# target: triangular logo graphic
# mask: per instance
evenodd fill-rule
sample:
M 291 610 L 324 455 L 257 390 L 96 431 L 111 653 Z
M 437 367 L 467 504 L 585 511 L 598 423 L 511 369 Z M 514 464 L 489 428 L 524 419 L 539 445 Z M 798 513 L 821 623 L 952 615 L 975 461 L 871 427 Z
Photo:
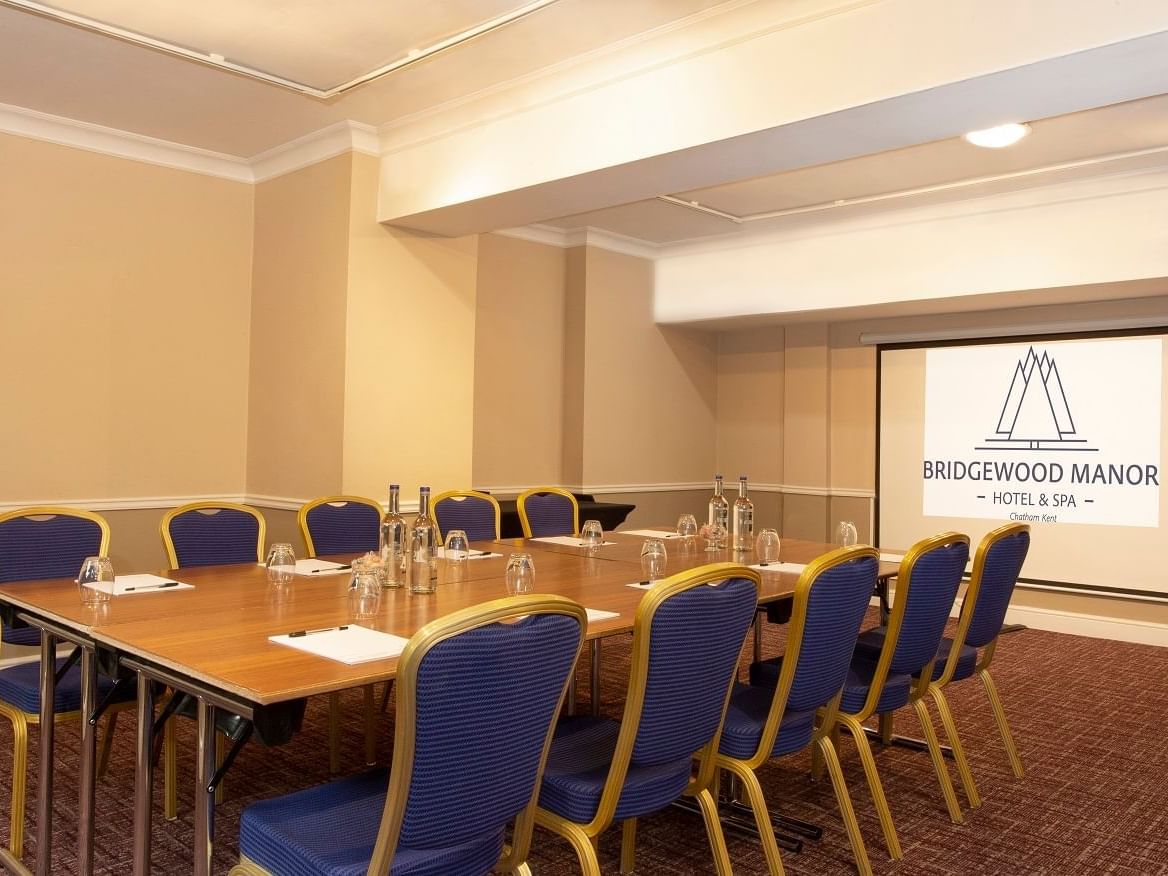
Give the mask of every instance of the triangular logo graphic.
M 1025 357 L 1016 364 L 1011 382 L 993 435 L 985 440 L 991 445 L 976 449 L 1093 450 L 1098 449 L 1082 446 L 1086 440 L 1078 437 L 1062 381 L 1054 358 L 1045 351 L 1039 356 L 1031 346 Z

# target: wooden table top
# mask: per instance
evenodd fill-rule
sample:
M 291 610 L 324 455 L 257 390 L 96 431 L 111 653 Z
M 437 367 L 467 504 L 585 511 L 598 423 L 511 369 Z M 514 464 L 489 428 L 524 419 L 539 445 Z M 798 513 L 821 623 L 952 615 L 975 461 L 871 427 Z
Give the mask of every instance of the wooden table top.
M 355 623 L 407 638 L 429 621 L 463 608 L 506 596 L 503 574 L 508 554 L 521 551 L 532 554 L 536 570 L 536 592 L 563 594 L 589 608 L 618 613 L 616 617 L 589 623 L 589 639 L 630 632 L 644 590 L 627 586 L 641 579 L 640 550 L 644 536 L 606 535 L 618 543 L 589 554 L 581 549 L 519 539 L 475 543 L 475 549 L 496 551 L 503 556 L 468 561 L 460 580 L 448 580 L 444 570 L 436 594 L 414 595 L 407 589 L 383 590 L 379 610 L 372 618 L 357 620 L 349 600 L 348 575 L 297 576 L 292 584 L 277 588 L 268 583 L 265 568 L 255 564 L 188 568 L 162 574 L 195 587 L 118 596 L 97 608 L 82 605 L 72 579 L 0 584 L 0 600 L 90 637 L 102 645 L 192 679 L 248 703 L 268 704 L 394 678 L 397 658 L 348 665 L 268 641 L 270 635 Z M 667 575 L 713 562 L 732 561 L 730 551 L 710 552 L 669 540 Z M 790 597 L 798 578 L 796 574 L 764 571 L 760 603 Z M 832 548 L 828 545 L 784 539 L 782 561 L 805 563 Z M 896 564 L 881 563 L 881 575 L 895 574 Z

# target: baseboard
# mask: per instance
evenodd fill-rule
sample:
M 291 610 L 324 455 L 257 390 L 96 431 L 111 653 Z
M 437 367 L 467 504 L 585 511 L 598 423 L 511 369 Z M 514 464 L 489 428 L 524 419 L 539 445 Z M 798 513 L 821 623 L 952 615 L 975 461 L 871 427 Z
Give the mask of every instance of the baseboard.
M 1128 619 L 1103 617 L 1096 615 L 1021 606 L 1012 606 L 1007 612 L 1006 619 L 1007 623 L 1020 623 L 1032 628 L 1055 632 L 1141 644 L 1168 647 L 1168 625 Z

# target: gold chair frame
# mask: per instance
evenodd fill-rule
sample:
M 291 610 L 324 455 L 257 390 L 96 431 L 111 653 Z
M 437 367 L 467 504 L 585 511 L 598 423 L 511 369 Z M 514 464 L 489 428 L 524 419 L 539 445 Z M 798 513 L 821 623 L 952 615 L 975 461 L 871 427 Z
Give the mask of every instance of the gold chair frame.
M 171 569 L 180 568 L 176 549 L 168 527 L 175 517 L 192 511 L 232 509 L 254 516 L 258 523 L 256 558 L 257 562 L 264 562 L 263 551 L 266 538 L 266 520 L 259 510 L 248 505 L 223 501 L 205 501 L 186 504 L 166 512 L 160 520 L 160 532 Z
M 638 732 L 648 680 L 652 622 L 659 607 L 675 595 L 706 584 L 731 578 L 744 578 L 753 581 L 757 589 L 761 584 L 761 574 L 744 566 L 723 562 L 676 574 L 659 582 L 647 591 L 636 611 L 630 658 L 630 679 L 617 742 L 595 816 L 588 824 L 579 824 L 539 807 L 535 813 L 536 823 L 566 838 L 577 853 L 584 876 L 601 876 L 595 845 L 599 835 L 610 826 L 621 794 Z M 738 668 L 737 661 L 729 676 L 718 727 L 710 742 L 694 755 L 698 769 L 683 793 L 696 798 L 702 812 L 719 876 L 729 876 L 732 870 L 713 792 L 717 773 L 715 762 L 726 712 Z M 622 821 L 621 873 L 632 873 L 635 861 L 636 818 Z
M 816 559 L 805 567 L 796 584 L 786 646 L 777 685 L 755 754 L 746 760 L 717 754 L 717 766 L 730 772 L 746 789 L 771 876 L 781 876 L 784 872 L 765 798 L 755 770 L 770 759 L 797 668 L 804 630 L 806 612 L 812 589 L 823 573 L 837 566 L 866 557 L 879 558 L 877 549 L 865 546 L 839 548 Z M 819 710 L 819 719 L 811 741 L 813 757 L 821 757 L 826 766 L 852 848 L 857 868 L 861 876 L 871 876 L 872 871 L 832 737 L 843 686 L 828 704 Z
M 587 613 L 583 606 L 564 597 L 553 595 L 531 595 L 503 598 L 461 610 L 428 623 L 414 635 L 404 649 L 398 664 L 398 695 L 392 763 L 385 805 L 377 838 L 367 872 L 371 876 L 390 872 L 404 819 L 413 772 L 418 699 L 417 676 L 423 659 L 437 644 L 465 632 L 494 623 L 515 620 L 531 614 L 561 614 L 576 618 L 582 628 L 576 656 L 577 662 L 587 633 Z M 497 866 L 498 870 L 530 876 L 531 872 L 526 860 L 530 850 L 542 775 L 554 733 L 555 721 L 553 716 L 546 734 L 531 798 L 516 819 L 511 842 Z M 241 855 L 240 861 L 230 872 L 230 876 L 273 876 L 266 869 Z M 576 661 L 565 676 L 555 715 L 562 708 Z
M 40 714 L 26 712 L 0 700 L 0 715 L 10 720 L 13 732 L 13 757 L 10 811 L 10 826 L 9 849 L 15 858 L 20 859 L 23 853 L 24 825 L 27 795 L 27 775 L 29 725 L 40 725 Z M 86 510 L 51 506 L 35 506 L 11 511 L 0 514 L 0 524 L 12 519 L 43 516 L 66 516 L 88 520 L 97 524 L 101 533 L 98 552 L 102 556 L 108 555 L 111 536 L 108 521 L 100 515 Z M 114 705 L 109 708 L 109 719 L 102 743 L 98 763 L 98 777 L 106 772 L 118 712 L 137 707 L 133 701 Z M 80 719 L 81 711 L 54 713 L 54 722 L 58 724 Z
M 981 801 L 960 740 L 953 714 L 943 690 L 953 679 L 979 597 L 986 558 L 996 542 L 1031 530 L 1028 524 L 1010 523 L 997 528 L 986 534 L 977 547 L 970 581 L 962 603 L 957 630 L 954 636 L 942 675 L 928 685 L 928 692 L 935 701 L 951 746 L 960 779 L 971 808 L 981 807 Z M 981 682 L 986 693 L 1014 775 L 1018 778 L 1024 777 L 1024 769 L 1016 748 L 999 695 L 989 670 L 999 637 L 995 636 L 982 650 L 974 672 Z
M 519 494 L 516 500 L 517 509 L 522 527 L 524 538 L 532 538 L 532 532 L 526 509 L 526 501 L 532 495 L 552 493 L 563 496 L 571 502 L 573 513 L 573 535 L 578 535 L 580 530 L 579 507 L 576 497 L 569 491 L 560 487 L 545 486 L 528 489 Z
M 448 500 L 458 501 L 467 498 L 471 498 L 488 501 L 494 507 L 495 523 L 495 538 L 499 539 L 501 535 L 501 510 L 498 500 L 490 494 L 474 490 L 461 491 L 453 490 L 441 493 L 432 499 L 431 504 L 432 514 L 439 533 L 439 538 L 444 539 L 446 534 L 441 529 L 438 519 L 437 510 L 439 503 Z
M 893 605 L 887 621 L 885 639 L 873 675 L 865 703 L 857 713 L 840 711 L 837 716 L 838 726 L 846 729 L 855 741 L 891 859 L 896 860 L 902 858 L 902 851 L 863 723 L 876 713 L 897 645 L 912 585 L 912 573 L 919 558 L 938 549 L 957 544 L 969 544 L 969 537 L 956 532 L 947 532 L 921 541 L 914 545 L 902 559 L 898 573 Z M 930 756 L 950 817 L 954 823 L 962 823 L 963 818 L 932 722 L 926 699 L 935 661 L 935 656 L 911 685 L 908 704 L 912 706 L 921 725 Z M 891 740 L 891 713 L 880 714 L 880 730 L 885 743 Z M 837 732 L 833 741 L 838 753 L 839 741 Z
M 307 522 L 307 515 L 313 509 L 325 504 L 354 503 L 369 506 L 376 510 L 379 518 L 383 515 L 384 510 L 380 503 L 375 500 L 363 496 L 341 494 L 316 498 L 301 506 L 297 514 L 298 526 L 309 557 L 314 559 L 317 555 L 315 547 Z

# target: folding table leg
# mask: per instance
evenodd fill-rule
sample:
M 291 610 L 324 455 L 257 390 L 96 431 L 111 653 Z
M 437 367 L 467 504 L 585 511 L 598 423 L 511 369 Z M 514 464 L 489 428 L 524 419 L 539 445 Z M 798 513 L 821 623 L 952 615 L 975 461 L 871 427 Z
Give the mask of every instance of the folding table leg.
M 78 873 L 82 876 L 90 876 L 93 871 L 96 755 L 97 751 L 97 729 L 95 720 L 91 721 L 96 709 L 96 656 L 93 647 L 83 647 L 81 655 L 81 744 L 79 774 L 78 851 Z
M 149 876 L 150 870 L 151 844 L 152 787 L 154 762 L 153 753 L 154 687 L 150 678 L 140 670 L 137 675 L 137 717 L 138 721 L 136 767 L 135 774 L 133 872 L 134 876 Z
M 52 869 L 52 831 L 54 746 L 55 716 L 54 708 L 56 681 L 55 672 L 56 638 L 43 628 L 41 634 L 40 692 L 40 762 L 37 810 L 37 851 L 36 870 L 37 876 L 50 876 Z
M 195 876 L 210 876 L 212 869 L 214 826 L 214 790 L 210 787 L 216 771 L 215 716 L 215 706 L 199 696 L 197 700 L 196 790 L 195 803 L 194 870 Z

